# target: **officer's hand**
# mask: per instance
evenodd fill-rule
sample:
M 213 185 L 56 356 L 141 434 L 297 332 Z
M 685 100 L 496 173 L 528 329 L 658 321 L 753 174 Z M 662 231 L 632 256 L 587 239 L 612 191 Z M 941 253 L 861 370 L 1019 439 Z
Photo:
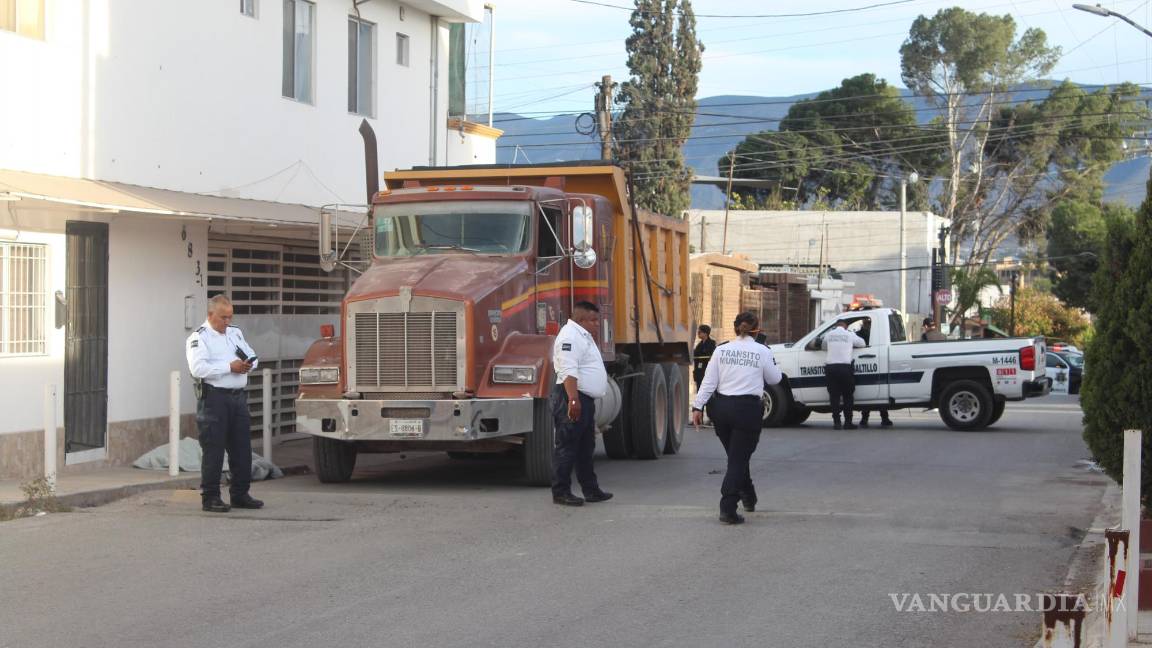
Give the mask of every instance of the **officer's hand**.
M 574 422 L 579 421 L 581 413 L 581 406 L 578 398 L 574 400 L 570 400 L 568 410 L 568 416 L 570 420 Z
M 230 364 L 230 369 L 232 373 L 245 374 L 252 370 L 252 364 L 238 359 L 232 361 Z
M 692 421 L 695 426 L 698 426 L 702 424 L 703 416 L 703 412 L 695 409 L 692 413 Z

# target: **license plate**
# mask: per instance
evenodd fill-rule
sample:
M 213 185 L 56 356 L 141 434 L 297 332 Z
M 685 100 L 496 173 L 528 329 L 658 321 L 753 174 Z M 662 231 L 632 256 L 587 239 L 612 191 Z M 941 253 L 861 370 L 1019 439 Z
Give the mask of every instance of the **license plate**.
M 389 432 L 391 436 L 401 438 L 419 438 L 424 435 L 423 420 L 416 420 L 394 419 L 389 421 L 390 430 Z

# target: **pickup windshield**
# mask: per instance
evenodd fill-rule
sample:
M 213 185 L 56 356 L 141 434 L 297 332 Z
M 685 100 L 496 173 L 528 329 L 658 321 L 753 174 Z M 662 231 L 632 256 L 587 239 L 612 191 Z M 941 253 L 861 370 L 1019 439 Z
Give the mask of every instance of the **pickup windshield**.
M 531 203 L 524 201 L 446 201 L 439 202 L 403 203 L 379 206 L 373 210 L 375 237 L 375 252 L 377 257 L 407 257 L 428 254 L 457 254 L 462 253 L 501 254 L 513 254 L 527 251 Z

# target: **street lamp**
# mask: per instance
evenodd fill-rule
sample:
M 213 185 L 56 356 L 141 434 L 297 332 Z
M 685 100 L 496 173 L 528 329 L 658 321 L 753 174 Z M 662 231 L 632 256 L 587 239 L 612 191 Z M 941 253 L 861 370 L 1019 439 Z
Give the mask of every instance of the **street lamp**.
M 1152 31 L 1138 24 L 1126 16 L 1111 10 L 1105 8 L 1099 5 L 1074 4 L 1072 8 L 1103 17 L 1115 17 L 1120 19 L 1143 32 L 1145 34 L 1152 37 Z
M 919 178 L 918 174 L 914 171 L 906 176 L 901 178 L 900 201 L 899 246 L 899 292 L 900 310 L 902 314 L 906 314 L 906 292 L 907 282 L 906 271 L 905 221 L 907 184 L 916 184 Z

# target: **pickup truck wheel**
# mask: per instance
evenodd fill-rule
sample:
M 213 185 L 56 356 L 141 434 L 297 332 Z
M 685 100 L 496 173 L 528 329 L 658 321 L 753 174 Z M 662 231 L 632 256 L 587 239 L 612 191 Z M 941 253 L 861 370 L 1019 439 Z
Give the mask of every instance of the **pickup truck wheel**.
M 664 454 L 673 455 L 678 453 L 682 443 L 687 423 L 688 409 L 687 368 L 675 363 L 663 363 L 667 384 L 668 400 L 667 429 L 666 438 L 663 449 Z
M 987 388 L 978 382 L 971 380 L 959 380 L 945 386 L 940 396 L 939 409 L 942 420 L 950 428 L 956 430 L 978 430 L 987 426 L 993 414 L 994 402 Z
M 319 481 L 323 483 L 339 483 L 349 481 L 354 470 L 357 454 L 356 448 L 353 444 L 318 436 L 313 436 L 313 453 Z
M 629 424 L 631 413 L 630 409 L 633 403 L 631 395 L 632 380 L 619 381 L 621 396 L 621 402 L 619 412 L 609 427 L 603 431 L 602 438 L 606 454 L 610 459 L 626 459 L 630 457 L 632 452 Z
M 525 437 L 523 455 L 525 479 L 530 485 L 539 486 L 546 486 L 551 485 L 553 474 L 554 426 L 548 398 L 536 398 L 533 402 L 533 431 Z
M 635 376 L 632 392 L 633 401 L 632 405 L 631 434 L 635 458 L 647 460 L 658 458 L 663 451 L 667 435 L 668 421 L 668 392 L 664 372 L 659 364 L 645 363 L 642 368 L 642 375 Z
M 798 426 L 804 423 L 811 415 L 811 410 L 804 406 L 793 403 L 789 409 L 788 414 L 785 420 L 785 425 L 790 426 Z
M 763 427 L 780 427 L 786 419 L 791 408 L 788 394 L 778 385 L 766 385 L 763 394 L 763 412 L 762 423 Z
M 1002 416 L 1005 410 L 1006 405 L 1006 401 L 998 401 L 993 405 L 991 417 L 987 423 L 987 425 L 991 425 L 997 422 Z

